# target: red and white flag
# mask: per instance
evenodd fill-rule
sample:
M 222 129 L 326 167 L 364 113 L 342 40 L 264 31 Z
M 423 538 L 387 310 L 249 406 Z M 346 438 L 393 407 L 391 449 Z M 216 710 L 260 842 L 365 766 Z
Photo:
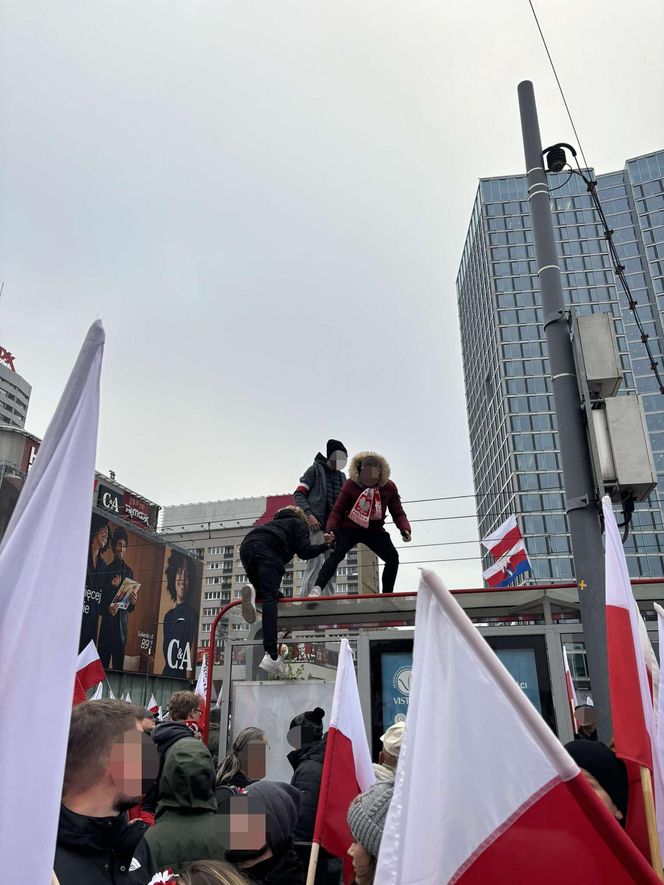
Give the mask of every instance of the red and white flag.
M 129 690 L 127 690 L 123 698 L 122 699 L 123 701 L 128 703 L 131 704 L 132 702 L 131 696 Z
M 347 813 L 352 800 L 375 783 L 375 777 L 363 719 L 352 654 L 348 640 L 344 638 L 341 642 L 325 754 L 313 840 L 333 855 L 348 860 L 346 853 L 352 842 L 352 837 L 347 824 Z
M 611 707 L 616 755 L 623 759 L 627 765 L 630 788 L 626 830 L 647 858 L 650 854 L 642 790 L 640 767 L 646 767 L 652 774 L 660 844 L 664 844 L 664 782 L 661 762 L 657 753 L 651 681 L 646 661 L 649 656 L 643 637 L 642 619 L 633 594 L 625 554 L 610 498 L 606 495 L 602 500 L 606 539 L 605 545 L 606 615 L 608 665 Z
M 79 655 L 77 661 L 77 675 L 79 680 L 85 691 L 106 679 L 106 674 L 98 654 L 94 641 L 92 639 Z
M 159 707 L 153 693 L 151 695 L 150 700 L 147 708 L 153 715 L 158 713 Z
M 89 700 L 93 701 L 96 700 L 101 700 L 103 697 L 103 684 L 104 683 L 100 682 L 97 687 L 94 693 Z
M 44 752 L 44 735 L 32 728 L 0 728 L 0 856 L 19 859 L 19 881 L 33 885 L 47 885 L 51 881 L 75 678 L 88 550 L 99 409 L 99 385 L 104 339 L 102 323 L 95 323 L 90 329 L 20 495 L 0 547 L 0 668 L 3 702 L 8 710 L 23 710 L 37 687 L 47 685 L 49 697 L 47 748 Z M 31 803 L 27 827 L 25 797 L 39 796 L 39 801 Z M 28 646 L 34 653 L 25 655 Z
M 565 677 L 567 692 L 570 708 L 573 730 L 576 734 L 577 726 L 575 718 L 575 709 L 578 705 L 577 697 L 570 670 L 566 647 L 563 645 L 563 653 Z
M 513 582 L 517 576 L 531 569 L 524 541 L 520 530 L 518 526 L 516 516 L 512 515 L 497 529 L 481 542 L 493 556 L 495 563 L 483 572 L 483 578 L 491 588 L 499 588 L 507 586 Z
M 628 885 L 659 882 L 657 876 L 591 788 L 583 774 L 438 577 L 425 570 L 419 586 L 409 709 L 396 777 L 395 788 L 380 847 L 374 885 L 476 885 L 501 885 L 505 883 L 551 885 L 572 881 Z M 459 710 L 479 710 L 486 727 L 470 727 Z

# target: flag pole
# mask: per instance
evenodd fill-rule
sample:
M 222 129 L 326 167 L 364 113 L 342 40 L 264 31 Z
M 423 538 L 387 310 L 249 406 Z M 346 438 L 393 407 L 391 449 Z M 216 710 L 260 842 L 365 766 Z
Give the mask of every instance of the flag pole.
M 641 782 L 647 826 L 648 837 L 652 867 L 660 880 L 664 881 L 664 873 L 662 867 L 662 861 L 656 821 L 655 809 L 651 776 L 650 770 L 644 766 L 639 766 L 640 770 Z
M 306 885 L 314 885 L 317 868 L 320 846 L 320 842 L 313 842 L 312 844 L 306 880 Z

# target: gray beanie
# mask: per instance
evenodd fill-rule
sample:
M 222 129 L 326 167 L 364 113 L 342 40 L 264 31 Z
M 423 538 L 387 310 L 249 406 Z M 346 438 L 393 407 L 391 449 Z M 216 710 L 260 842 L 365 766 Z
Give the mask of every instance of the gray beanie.
M 387 814 L 392 797 L 394 786 L 392 782 L 381 782 L 376 784 L 367 791 L 356 798 L 349 808 L 347 819 L 350 830 L 355 840 L 363 845 L 370 855 L 377 858 Z

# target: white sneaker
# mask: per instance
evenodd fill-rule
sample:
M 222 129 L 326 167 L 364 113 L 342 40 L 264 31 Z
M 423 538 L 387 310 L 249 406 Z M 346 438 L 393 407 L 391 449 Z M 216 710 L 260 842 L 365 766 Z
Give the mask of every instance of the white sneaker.
M 246 623 L 251 624 L 255 622 L 257 617 L 256 602 L 256 595 L 254 587 L 248 583 L 242 586 L 241 595 L 241 600 L 242 598 L 241 609 L 242 615 Z
M 279 677 L 285 677 L 287 674 L 287 670 L 281 657 L 278 657 L 276 660 L 270 657 L 270 656 L 267 652 L 259 665 L 259 668 L 266 672 L 273 674 Z
M 316 586 L 310 591 L 309 597 L 318 597 L 322 596 L 322 590 L 320 587 Z

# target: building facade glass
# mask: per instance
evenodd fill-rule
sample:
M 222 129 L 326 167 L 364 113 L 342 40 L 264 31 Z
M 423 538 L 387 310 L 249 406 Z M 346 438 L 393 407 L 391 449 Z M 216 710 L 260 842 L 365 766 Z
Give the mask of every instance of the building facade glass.
M 546 582 L 573 578 L 570 540 L 564 506 L 561 466 L 525 175 L 480 180 L 457 280 L 457 292 L 471 448 L 480 537 L 485 537 L 512 513 L 519 514 L 534 571 L 526 579 Z M 581 177 L 564 173 L 549 176 L 554 224 L 566 303 L 580 314 L 608 311 L 613 317 L 624 377 L 621 393 L 642 394 L 660 486 L 634 513 L 633 530 L 625 547 L 631 576 L 660 577 L 664 570 L 664 529 L 659 490 L 664 479 L 664 404 L 633 317 L 616 278 L 603 230 Z M 655 357 L 662 355 L 664 296 L 664 151 L 628 161 L 624 171 L 598 176 L 598 192 Z M 485 557 L 484 569 L 493 562 Z

